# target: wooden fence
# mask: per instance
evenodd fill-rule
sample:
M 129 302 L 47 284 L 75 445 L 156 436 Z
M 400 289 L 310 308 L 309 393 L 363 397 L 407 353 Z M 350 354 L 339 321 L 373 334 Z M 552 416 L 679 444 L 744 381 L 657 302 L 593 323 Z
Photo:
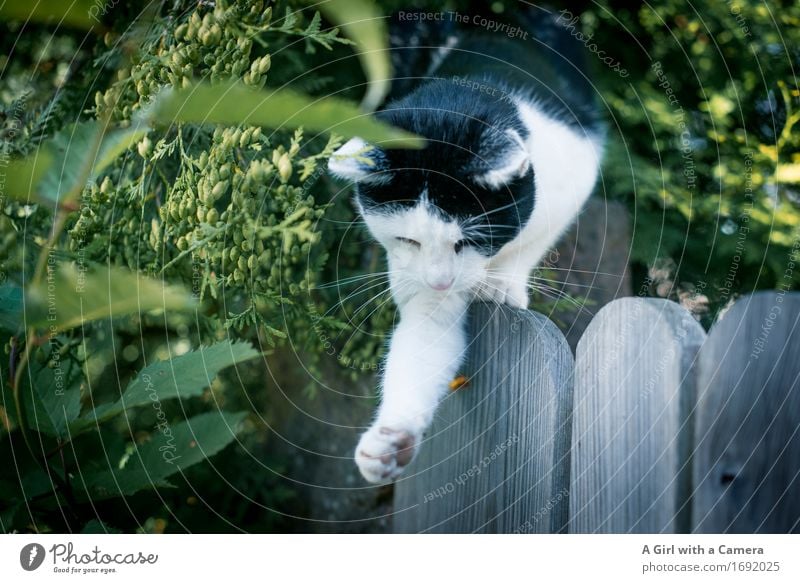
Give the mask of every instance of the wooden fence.
M 394 532 L 587 533 L 800 532 L 800 293 L 762 292 L 738 300 L 707 335 L 689 313 L 671 301 L 627 297 L 608 304 L 595 317 L 578 344 L 575 360 L 559 329 L 543 315 L 484 304 L 475 305 L 471 314 L 471 347 L 465 370 L 471 382 L 446 398 L 416 460 L 395 486 Z

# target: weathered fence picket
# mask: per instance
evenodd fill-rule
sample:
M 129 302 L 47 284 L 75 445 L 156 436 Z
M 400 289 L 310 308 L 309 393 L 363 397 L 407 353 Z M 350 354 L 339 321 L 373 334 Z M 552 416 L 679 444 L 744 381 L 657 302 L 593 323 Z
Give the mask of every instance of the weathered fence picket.
M 690 374 L 692 362 L 705 336 L 703 329 L 686 310 L 675 303 L 664 300 L 640 298 L 625 298 L 608 304 L 597 314 L 579 343 L 576 358 L 575 393 L 573 420 L 570 507 L 570 532 L 675 532 L 688 529 L 689 466 L 685 463 L 691 448 L 689 415 L 693 407 L 695 383 Z
M 800 532 L 800 293 L 766 292 L 739 299 L 707 336 L 700 325 L 680 305 L 663 300 L 627 297 L 610 303 L 596 315 L 578 344 L 575 363 L 563 335 L 541 314 L 478 303 L 471 309 L 471 344 L 465 370 L 471 384 L 447 396 L 418 457 L 395 486 L 395 532 Z
M 394 532 L 557 532 L 564 529 L 567 519 L 567 503 L 573 358 L 564 337 L 550 320 L 539 314 L 485 304 L 475 304 L 470 315 L 470 332 L 472 340 L 465 369 L 470 384 L 452 393 L 446 398 L 410 472 L 396 483 Z
M 696 490 L 693 508 L 693 531 L 745 533 L 764 532 L 781 533 L 800 532 L 800 293 L 762 292 L 738 301 L 713 328 L 697 362 L 701 389 L 698 402 L 694 475 Z

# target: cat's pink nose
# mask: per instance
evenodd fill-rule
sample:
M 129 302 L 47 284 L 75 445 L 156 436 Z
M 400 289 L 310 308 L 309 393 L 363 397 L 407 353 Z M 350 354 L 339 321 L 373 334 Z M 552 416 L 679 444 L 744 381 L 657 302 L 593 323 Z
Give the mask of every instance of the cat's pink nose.
M 454 278 L 450 278 L 449 280 L 438 280 L 433 282 L 429 282 L 430 287 L 437 291 L 444 291 L 450 288 L 453 284 Z

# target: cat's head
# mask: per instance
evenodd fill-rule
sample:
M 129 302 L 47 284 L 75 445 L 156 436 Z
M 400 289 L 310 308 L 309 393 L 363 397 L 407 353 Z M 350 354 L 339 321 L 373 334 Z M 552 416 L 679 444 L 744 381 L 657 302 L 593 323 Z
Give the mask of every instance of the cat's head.
M 384 120 L 425 137 L 428 145 L 418 150 L 382 148 L 354 137 L 336 152 L 329 163 L 330 170 L 338 177 L 353 181 L 356 186 L 356 204 L 371 233 L 387 251 L 392 272 L 403 274 L 404 279 L 441 291 L 469 289 L 482 279 L 487 260 L 517 235 L 532 211 L 534 196 L 533 172 L 524 142 L 525 131 L 512 112 L 493 106 L 481 111 L 454 109 L 403 107 L 402 102 L 378 114 Z

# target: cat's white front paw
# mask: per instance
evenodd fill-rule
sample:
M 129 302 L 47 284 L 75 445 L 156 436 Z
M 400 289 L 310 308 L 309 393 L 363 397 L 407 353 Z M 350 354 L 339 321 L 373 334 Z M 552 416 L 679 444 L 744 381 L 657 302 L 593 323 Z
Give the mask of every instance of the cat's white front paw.
M 361 438 L 355 452 L 355 461 L 365 479 L 372 483 L 379 483 L 392 480 L 399 476 L 414 457 L 420 437 L 409 430 L 374 425 Z
M 529 298 L 527 285 L 514 279 L 496 276 L 491 276 L 477 288 L 477 297 L 482 300 L 494 302 L 500 304 L 506 304 L 513 308 L 522 309 L 527 309 L 529 304 Z

